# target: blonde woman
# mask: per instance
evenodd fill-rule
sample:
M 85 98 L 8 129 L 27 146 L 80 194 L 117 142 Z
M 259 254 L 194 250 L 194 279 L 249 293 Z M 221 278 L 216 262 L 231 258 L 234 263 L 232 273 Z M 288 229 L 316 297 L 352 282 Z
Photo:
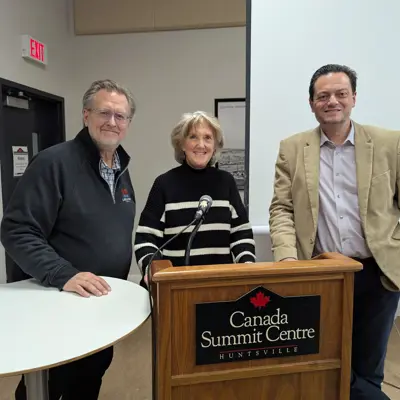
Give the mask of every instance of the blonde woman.
M 171 141 L 175 154 L 175 159 L 180 165 L 157 177 L 151 189 L 137 229 L 134 249 L 137 262 L 144 274 L 151 258 L 157 249 L 193 220 L 201 196 L 208 195 L 214 200 L 194 240 L 190 254 L 191 265 L 240 263 L 255 262 L 255 246 L 252 229 L 234 179 L 229 172 L 214 168 L 224 144 L 223 134 L 218 119 L 204 112 L 198 112 L 184 114 L 171 133 Z M 175 267 L 184 265 L 186 248 L 189 236 L 193 229 L 189 229 L 166 246 L 158 258 L 169 259 Z

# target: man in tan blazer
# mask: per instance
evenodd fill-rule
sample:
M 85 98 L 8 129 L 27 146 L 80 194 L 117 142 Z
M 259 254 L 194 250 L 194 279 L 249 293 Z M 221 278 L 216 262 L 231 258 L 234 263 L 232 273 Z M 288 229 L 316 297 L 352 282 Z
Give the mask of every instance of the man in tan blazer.
M 309 90 L 309 101 L 311 109 L 320 125 L 315 129 L 294 135 L 281 142 L 276 167 L 273 199 L 270 208 L 270 230 L 275 261 L 287 260 L 308 259 L 322 252 L 338 252 L 362 262 L 364 269 L 355 274 L 351 400 L 362 399 L 389 399 L 381 390 L 387 344 L 400 296 L 400 202 L 400 132 L 360 125 L 350 119 L 350 114 L 356 102 L 357 75 L 349 67 L 338 65 L 325 65 L 315 72 L 311 80 Z

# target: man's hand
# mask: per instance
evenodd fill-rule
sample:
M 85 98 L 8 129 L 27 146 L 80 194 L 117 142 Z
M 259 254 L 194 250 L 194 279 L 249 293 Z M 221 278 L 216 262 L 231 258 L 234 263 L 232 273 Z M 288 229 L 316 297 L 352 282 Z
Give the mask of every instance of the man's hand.
M 101 296 L 106 295 L 112 290 L 105 280 L 89 272 L 81 272 L 77 274 L 66 283 L 63 288 L 64 291 L 73 292 L 77 293 L 84 297 L 90 297 L 90 295 Z

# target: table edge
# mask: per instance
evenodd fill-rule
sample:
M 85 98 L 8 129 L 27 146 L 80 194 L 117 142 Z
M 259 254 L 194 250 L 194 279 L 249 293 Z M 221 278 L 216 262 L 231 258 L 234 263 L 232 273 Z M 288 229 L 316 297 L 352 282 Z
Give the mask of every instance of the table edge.
M 26 374 L 40 371 L 45 370 L 67 364 L 84 358 L 108 348 L 127 338 L 130 335 L 145 324 L 152 315 L 150 311 L 147 317 L 136 327 L 125 335 L 106 345 L 91 351 L 83 354 L 79 356 L 68 359 L 55 363 L 33 368 L 32 369 L 20 370 L 8 373 L 3 373 L 5 374 L 0 373 L 0 378 L 13 376 Z

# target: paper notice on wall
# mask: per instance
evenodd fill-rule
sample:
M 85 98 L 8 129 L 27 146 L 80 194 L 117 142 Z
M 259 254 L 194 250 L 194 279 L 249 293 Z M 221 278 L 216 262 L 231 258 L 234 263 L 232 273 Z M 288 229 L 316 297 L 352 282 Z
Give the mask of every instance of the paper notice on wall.
M 13 156 L 13 175 L 14 177 L 18 177 L 22 176 L 26 169 L 29 163 L 29 159 L 28 148 L 27 146 L 12 146 Z

